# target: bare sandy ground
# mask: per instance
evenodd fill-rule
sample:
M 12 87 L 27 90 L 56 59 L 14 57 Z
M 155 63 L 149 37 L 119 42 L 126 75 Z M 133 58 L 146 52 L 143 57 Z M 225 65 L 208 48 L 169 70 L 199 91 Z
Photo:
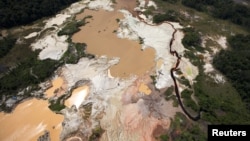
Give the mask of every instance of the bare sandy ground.
M 68 107 L 72 107 L 70 106 L 74 105 L 76 106 L 76 108 L 80 108 L 79 107 L 81 104 L 85 99 L 89 92 L 89 90 L 88 86 L 81 86 L 83 87 L 79 87 L 73 90 L 71 97 L 69 98 L 65 101 L 65 105 Z
M 46 130 L 50 132 L 51 138 L 52 141 L 59 141 L 59 138 L 61 130 L 61 123 L 63 120 L 63 116 L 61 115 L 57 115 L 51 111 L 48 107 L 48 105 L 47 101 L 34 99 L 33 99 L 25 101 L 17 106 L 13 113 L 9 114 L 5 114 L 1 112 L 0 113 L 0 123 L 1 127 L 0 134 L 0 140 L 3 141 L 36 141 L 39 136 L 42 135 L 44 130 Z

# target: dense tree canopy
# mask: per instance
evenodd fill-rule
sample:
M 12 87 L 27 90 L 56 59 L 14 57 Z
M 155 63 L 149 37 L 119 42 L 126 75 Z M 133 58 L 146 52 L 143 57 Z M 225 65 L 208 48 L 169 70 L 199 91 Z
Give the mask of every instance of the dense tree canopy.
M 169 21 L 178 22 L 179 21 L 178 18 L 178 13 L 173 10 L 168 10 L 164 13 L 166 14 L 159 14 L 154 16 L 153 18 L 153 22 L 156 23 L 160 23 L 165 21 Z
M 7 28 L 19 25 L 27 24 L 46 16 L 50 16 L 56 13 L 72 3 L 77 1 L 79 0 L 1 0 L 0 3 L 0 28 Z
M 223 73 L 226 77 L 230 79 L 233 85 L 237 90 L 242 98 L 246 103 L 247 107 L 250 111 L 250 59 L 250 46 L 249 48 L 250 42 L 250 35 L 245 35 L 247 36 L 241 35 L 237 35 L 232 37 L 231 36 L 228 40 L 229 44 L 230 44 L 231 48 L 230 50 L 223 50 L 214 58 L 214 62 L 213 63 L 215 67 Z
M 11 37 L 2 37 L 2 39 L 0 39 L 0 58 L 1 58 L 7 54 L 12 48 L 14 45 L 16 41 L 17 40 Z
M 208 13 L 215 17 L 223 19 L 227 19 L 236 24 L 241 25 L 250 30 L 250 8 L 244 5 L 234 3 L 232 0 L 182 0 L 182 4 L 189 7 L 193 8 L 199 11 L 203 11 Z

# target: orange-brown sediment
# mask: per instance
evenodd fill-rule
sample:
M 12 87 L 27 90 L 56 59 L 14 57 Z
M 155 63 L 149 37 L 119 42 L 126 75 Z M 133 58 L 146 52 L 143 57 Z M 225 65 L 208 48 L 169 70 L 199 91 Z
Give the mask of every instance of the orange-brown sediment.
M 48 107 L 48 102 L 43 100 L 32 99 L 24 102 L 18 105 L 13 112 L 14 113 L 8 114 L 0 112 L 0 124 L 1 128 L 0 133 L 0 140 L 3 141 L 36 141 L 39 136 L 43 134 L 45 130 L 49 131 L 51 136 L 51 140 L 54 141 L 59 141 L 59 138 L 61 130 L 61 123 L 63 120 L 63 116 L 61 115 L 57 115 L 51 111 Z

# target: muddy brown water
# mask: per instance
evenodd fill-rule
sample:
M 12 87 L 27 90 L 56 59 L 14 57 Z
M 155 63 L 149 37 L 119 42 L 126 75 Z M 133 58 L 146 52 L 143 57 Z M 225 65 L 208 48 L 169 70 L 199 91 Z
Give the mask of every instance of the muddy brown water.
M 51 97 L 55 95 L 55 91 L 56 91 L 62 87 L 63 85 L 63 81 L 64 83 L 63 78 L 59 77 L 55 78 L 52 82 L 52 87 L 48 89 L 45 93 L 47 97 Z
M 133 41 L 126 39 L 121 39 L 117 37 L 115 32 L 118 28 L 118 24 L 117 19 L 123 19 L 123 15 L 116 8 L 114 11 L 110 12 L 103 10 L 96 11 L 90 10 L 84 10 L 84 12 L 77 15 L 76 18 L 81 19 L 89 15 L 93 16 L 92 19 L 88 19 L 89 23 L 84 26 L 82 26 L 80 31 L 76 33 L 72 36 L 72 41 L 75 42 L 86 43 L 87 47 L 86 51 L 89 53 L 94 54 L 98 56 L 105 55 L 110 58 L 115 57 L 120 57 L 120 62 L 116 65 L 111 67 L 110 71 L 112 76 L 116 77 L 125 78 L 131 75 L 136 75 L 138 76 L 144 74 L 148 71 L 151 71 L 154 67 L 155 63 L 154 60 L 155 54 L 155 50 L 151 48 L 148 48 L 142 51 L 141 46 L 138 41 Z M 131 10 L 133 4 L 126 4 L 126 0 L 119 0 L 126 5 L 122 5 L 120 2 L 116 7 L 126 7 Z
M 56 114 L 49 109 L 48 106 L 48 102 L 43 100 L 32 99 L 30 100 L 25 101 L 17 106 L 13 112 L 9 114 L 1 112 L 0 113 L 0 128 L 1 126 L 0 135 L 0 140 L 3 141 L 36 141 L 39 136 L 43 134 L 45 130 L 49 131 L 51 136 L 51 140 L 54 141 L 59 141 L 59 138 L 62 127 L 61 128 L 61 123 L 63 120 L 63 116 L 61 115 Z

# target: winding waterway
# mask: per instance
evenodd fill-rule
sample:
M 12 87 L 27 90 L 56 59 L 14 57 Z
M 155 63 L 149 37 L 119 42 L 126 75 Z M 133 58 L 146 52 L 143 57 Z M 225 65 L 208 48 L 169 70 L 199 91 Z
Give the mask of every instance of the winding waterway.
M 171 25 L 171 26 L 174 30 L 173 34 L 172 32 L 172 37 L 169 44 L 170 51 L 169 49 L 170 54 L 171 54 L 177 58 L 175 65 L 170 71 L 171 77 L 173 79 L 175 90 L 175 92 L 178 102 L 180 105 L 184 113 L 191 119 L 195 121 L 199 120 L 201 115 L 202 109 L 199 110 L 197 115 L 195 116 L 191 115 L 186 109 L 184 106 L 180 96 L 179 89 L 177 83 L 177 81 L 174 75 L 174 72 L 178 70 L 178 67 L 180 63 L 181 57 L 176 50 L 172 50 L 172 45 L 175 39 L 175 34 L 177 31 L 177 30 L 174 26 L 174 25 L 169 22 L 165 22 L 167 21 L 157 24 L 159 25 L 163 23 L 166 23 L 170 25 Z M 156 26 L 158 25 L 153 25 L 146 22 L 139 16 L 139 12 L 137 12 L 136 15 L 138 19 L 148 25 L 152 26 Z M 157 64 L 158 66 L 158 63 Z
M 171 25 L 174 30 L 173 35 L 172 33 L 172 38 L 169 45 L 170 47 L 170 53 L 175 56 L 176 56 L 177 60 L 175 66 L 176 67 L 171 68 L 170 72 L 171 74 L 171 76 L 174 82 L 175 88 L 175 90 L 176 96 L 181 107 L 184 113 L 191 119 L 195 121 L 199 120 L 200 118 L 201 109 L 198 113 L 197 116 L 192 116 L 185 108 L 183 104 L 180 96 L 179 89 L 177 84 L 176 79 L 174 75 L 174 72 L 177 71 L 178 67 L 180 63 L 180 60 L 181 58 L 177 52 L 178 51 L 172 50 L 172 46 L 173 42 L 175 39 L 174 37 L 176 32 L 177 32 L 177 31 L 174 26 L 170 23 L 166 22 Z

